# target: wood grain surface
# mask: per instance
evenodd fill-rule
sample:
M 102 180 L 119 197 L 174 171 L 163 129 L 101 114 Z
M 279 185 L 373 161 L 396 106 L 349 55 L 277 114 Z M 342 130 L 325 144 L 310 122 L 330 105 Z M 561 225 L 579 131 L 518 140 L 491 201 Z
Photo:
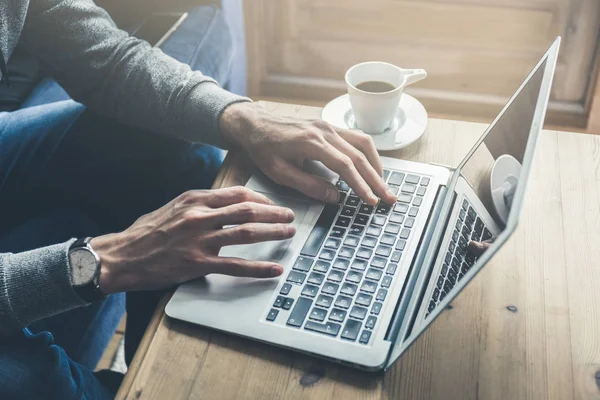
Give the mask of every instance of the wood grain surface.
M 353 370 L 289 351 L 167 318 L 163 312 L 166 299 L 159 307 L 118 395 L 118 399 L 482 399 L 600 399 L 600 137 L 544 130 L 540 140 L 519 227 L 513 236 L 478 276 L 428 330 L 387 373 L 371 374 Z M 406 149 L 384 155 L 455 166 L 486 127 L 482 124 L 430 119 L 428 129 L 422 140 Z M 250 163 L 238 154 L 230 153 L 214 187 L 243 184 L 253 170 Z M 319 108 L 262 102 L 263 107 L 279 114 L 315 118 L 321 114 Z

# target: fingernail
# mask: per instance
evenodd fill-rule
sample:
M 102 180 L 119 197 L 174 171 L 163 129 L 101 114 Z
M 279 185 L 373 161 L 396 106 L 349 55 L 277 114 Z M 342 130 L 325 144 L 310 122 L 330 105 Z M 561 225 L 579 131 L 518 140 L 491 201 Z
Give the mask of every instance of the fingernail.
M 388 189 L 387 188 L 386 192 L 389 197 L 394 199 L 395 202 L 397 200 L 397 196 L 392 192 Z
M 376 205 L 378 202 L 378 198 L 371 192 L 369 195 L 369 200 L 371 204 L 372 205 Z
M 287 219 L 293 221 L 295 218 L 295 213 L 290 209 L 289 208 L 286 212 L 286 215 Z
M 282 274 L 283 273 L 283 269 L 281 266 L 277 265 L 271 267 L 271 273 L 273 277 L 278 276 Z
M 339 191 L 336 189 L 332 188 L 328 188 L 326 192 L 326 200 L 327 202 L 334 203 L 338 201 L 339 197 Z
M 296 232 L 296 228 L 292 225 L 291 225 L 287 227 L 287 235 L 291 237 L 292 236 L 294 236 Z

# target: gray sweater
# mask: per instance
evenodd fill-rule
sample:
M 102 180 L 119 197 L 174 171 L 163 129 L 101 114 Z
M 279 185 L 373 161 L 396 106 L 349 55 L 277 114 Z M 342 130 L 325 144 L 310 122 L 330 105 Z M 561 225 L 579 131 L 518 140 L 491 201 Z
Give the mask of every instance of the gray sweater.
M 226 147 L 219 134 L 219 116 L 229 104 L 248 100 L 230 93 L 219 87 L 214 80 L 165 55 L 160 51 L 118 29 L 107 13 L 89 0 L 0 0 L 0 59 L 8 60 L 17 42 L 48 64 L 53 75 L 72 97 L 95 111 L 120 121 L 163 134 L 172 134 L 188 140 Z M 70 242 L 18 254 L 0 254 L 0 333 L 14 332 L 38 320 L 84 304 L 72 291 L 67 254 Z

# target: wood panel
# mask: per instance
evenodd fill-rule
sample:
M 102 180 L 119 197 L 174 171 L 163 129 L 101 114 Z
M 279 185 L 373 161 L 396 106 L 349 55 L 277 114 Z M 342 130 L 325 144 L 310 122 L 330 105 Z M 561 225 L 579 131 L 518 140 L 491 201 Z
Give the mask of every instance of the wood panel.
M 600 215 L 600 137 L 544 130 L 541 136 L 519 226 L 514 235 L 486 267 L 428 330 L 386 374 L 364 373 L 295 353 L 167 318 L 163 313 L 165 302 L 160 306 L 116 399 L 387 399 L 583 399 L 600 399 L 600 285 L 597 262 L 600 257 L 600 232 L 597 228 Z M 386 155 L 412 160 L 456 164 L 486 127 L 482 124 L 432 119 L 423 138 L 412 146 Z M 247 160 L 231 152 L 214 186 L 229 186 L 244 183 L 253 169 Z M 262 103 L 265 108 L 277 114 L 314 118 L 319 116 L 320 108 Z
M 423 102 L 430 113 L 490 119 L 495 116 L 556 36 L 564 36 L 547 121 L 553 124 L 586 127 L 588 114 L 590 86 L 600 23 L 600 2 L 593 0 L 426 0 L 284 0 L 262 0 L 249 7 L 246 24 L 250 42 L 249 59 L 261 66 L 250 69 L 251 96 L 283 98 L 325 102 L 345 92 L 344 73 L 351 65 L 368 60 L 383 60 L 408 68 L 426 68 L 429 78 L 406 90 Z M 262 46 L 255 44 L 258 37 L 262 38 Z M 257 17 L 258 9 L 262 9 L 261 16 Z

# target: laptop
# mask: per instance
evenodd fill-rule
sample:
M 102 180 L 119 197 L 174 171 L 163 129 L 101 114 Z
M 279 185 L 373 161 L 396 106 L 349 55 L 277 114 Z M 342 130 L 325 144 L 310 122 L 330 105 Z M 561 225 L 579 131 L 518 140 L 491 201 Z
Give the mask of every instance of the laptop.
M 166 307 L 166 313 L 171 317 L 324 358 L 365 370 L 375 371 L 389 368 L 488 262 L 516 229 L 538 137 L 543 125 L 560 43 L 558 37 L 456 169 L 383 157 L 384 177 L 389 187 L 398 194 L 397 204 L 366 205 L 334 174 L 318 163 L 312 163 L 308 170 L 337 184 L 341 194 L 339 204 L 326 205 L 309 199 L 292 190 L 278 186 L 259 173 L 252 176 L 246 186 L 264 194 L 277 204 L 295 210 L 297 234 L 290 240 L 226 247 L 221 255 L 280 262 L 285 271 L 280 277 L 266 280 L 213 275 L 180 286 Z M 509 157 L 521 167 L 509 196 L 503 196 L 509 215 L 504 221 L 497 210 L 490 187 L 490 173 L 501 157 Z M 489 248 L 477 258 L 467 251 L 467 242 L 493 240 Z

